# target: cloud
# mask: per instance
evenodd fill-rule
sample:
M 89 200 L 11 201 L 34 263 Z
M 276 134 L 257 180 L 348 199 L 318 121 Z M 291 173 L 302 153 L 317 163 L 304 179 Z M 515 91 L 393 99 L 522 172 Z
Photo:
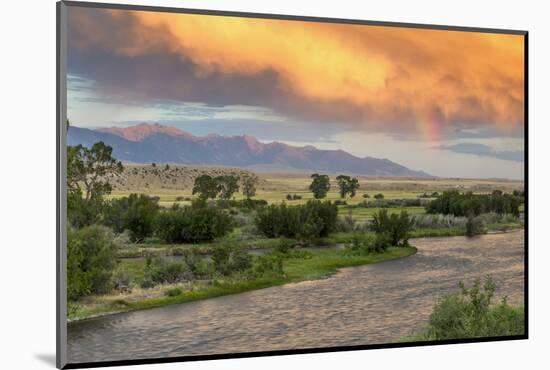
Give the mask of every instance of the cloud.
M 263 107 L 298 121 L 349 123 L 380 132 L 422 132 L 428 139 L 435 140 L 451 128 L 492 126 L 505 131 L 523 127 L 524 92 L 523 87 L 523 36 L 387 27 L 381 27 L 151 12 L 95 9 L 71 7 L 69 11 L 69 72 L 94 80 L 98 95 L 122 102 L 146 102 L 163 100 L 207 103 L 213 105 L 243 105 Z
M 503 160 L 519 162 L 524 162 L 524 151 L 514 151 L 496 150 L 487 145 L 475 143 L 459 143 L 461 144 L 447 145 L 442 145 L 434 148 L 463 154 L 470 154 L 479 156 L 495 158 Z

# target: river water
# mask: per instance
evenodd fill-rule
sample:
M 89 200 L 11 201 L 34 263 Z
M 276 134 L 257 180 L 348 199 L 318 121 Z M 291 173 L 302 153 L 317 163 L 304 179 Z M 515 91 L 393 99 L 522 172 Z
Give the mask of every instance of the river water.
M 458 237 L 414 239 L 410 242 L 418 248 L 418 253 L 409 257 L 381 263 L 345 269 L 326 279 L 296 283 L 206 300 L 96 318 L 70 324 L 68 330 L 68 353 L 70 362 L 83 362 L 244 352 L 321 347 L 390 343 L 421 328 L 426 323 L 437 297 L 455 291 L 460 280 L 469 283 L 476 278 L 490 273 L 498 286 L 497 297 L 507 294 L 510 304 L 524 303 L 524 232 L 519 232 L 485 235 L 473 238 Z

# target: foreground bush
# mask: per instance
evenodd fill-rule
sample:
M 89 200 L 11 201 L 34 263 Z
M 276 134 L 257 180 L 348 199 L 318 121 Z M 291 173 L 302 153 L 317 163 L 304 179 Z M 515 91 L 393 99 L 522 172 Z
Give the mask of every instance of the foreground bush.
M 351 242 L 345 245 L 346 249 L 353 254 L 358 255 L 366 255 L 376 253 L 382 253 L 386 251 L 391 245 L 390 239 L 387 234 L 381 233 L 375 234 L 374 236 L 366 234 L 360 234 L 358 233 L 353 235 Z
M 324 237 L 335 230 L 337 222 L 337 206 L 330 202 L 323 202 L 315 200 L 309 201 L 303 205 L 288 206 L 284 203 L 280 205 L 271 205 L 258 210 L 255 220 L 255 224 L 257 228 L 261 233 L 270 238 L 282 237 L 291 238 L 298 238 L 308 240 L 312 238 Z
M 511 307 L 504 297 L 498 305 L 491 305 L 496 287 L 492 279 L 487 276 L 482 287 L 480 279 L 476 279 L 471 288 L 466 288 L 461 281 L 460 285 L 460 292 L 446 296 L 435 305 L 426 328 L 419 334 L 409 339 L 418 340 L 440 340 L 498 336 L 523 335 L 525 330 L 524 313 L 523 307 Z
M 156 218 L 155 227 L 155 234 L 166 243 L 193 243 L 197 242 L 210 241 L 218 237 L 222 237 L 232 230 L 232 218 L 222 210 L 201 203 L 188 207 L 181 207 L 174 205 L 171 209 L 160 212 Z
M 93 225 L 78 230 L 72 229 L 68 229 L 67 244 L 67 288 L 68 300 L 72 301 L 89 294 L 100 294 L 109 292 L 113 286 L 112 277 L 117 264 L 116 253 L 117 246 L 113 241 L 113 237 L 112 232 L 103 226 Z
M 130 240 L 133 242 L 138 242 L 152 235 L 154 227 L 154 222 L 159 210 L 158 198 L 149 196 L 142 194 L 130 194 L 129 196 L 111 200 L 106 204 L 104 212 L 104 224 L 119 233 L 128 230 L 130 234 Z

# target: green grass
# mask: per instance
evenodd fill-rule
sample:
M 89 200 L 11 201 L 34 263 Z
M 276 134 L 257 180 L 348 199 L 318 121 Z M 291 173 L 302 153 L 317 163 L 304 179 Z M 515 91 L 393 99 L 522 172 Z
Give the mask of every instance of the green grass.
M 405 257 L 416 253 L 416 248 L 412 247 L 405 248 L 391 248 L 385 253 L 360 256 L 350 254 L 344 250 L 327 250 L 308 253 L 308 257 L 286 259 L 284 265 L 285 277 L 246 279 L 233 279 L 215 280 L 211 282 L 191 285 L 190 289 L 182 289 L 182 293 L 174 296 L 166 295 L 167 288 L 157 290 L 157 296 L 134 300 L 121 298 L 115 296 L 89 297 L 79 302 L 77 308 L 70 311 L 68 318 L 71 321 L 101 315 L 145 309 L 178 303 L 182 303 L 225 295 L 238 293 L 300 281 L 322 278 L 332 275 L 340 268 L 356 266 L 380 262 L 393 259 Z M 141 260 L 135 261 L 122 261 L 119 268 L 131 275 L 135 280 L 143 277 L 142 273 L 145 262 Z

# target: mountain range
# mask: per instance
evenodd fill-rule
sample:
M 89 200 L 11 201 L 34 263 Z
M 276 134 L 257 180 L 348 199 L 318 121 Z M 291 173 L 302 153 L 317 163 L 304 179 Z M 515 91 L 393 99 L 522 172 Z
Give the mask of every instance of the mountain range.
M 251 136 L 223 136 L 215 134 L 204 136 L 195 136 L 178 128 L 156 124 L 143 123 L 133 126 L 90 129 L 71 126 L 68 131 L 68 145 L 80 144 L 89 147 L 99 140 L 113 147 L 113 156 L 122 161 L 140 163 L 169 163 L 193 165 L 210 165 L 240 167 L 260 172 L 313 171 L 371 176 L 429 177 L 425 172 L 411 170 L 390 160 L 371 157 L 360 158 L 341 150 L 323 150 L 310 146 L 297 147 L 278 142 L 264 143 Z

